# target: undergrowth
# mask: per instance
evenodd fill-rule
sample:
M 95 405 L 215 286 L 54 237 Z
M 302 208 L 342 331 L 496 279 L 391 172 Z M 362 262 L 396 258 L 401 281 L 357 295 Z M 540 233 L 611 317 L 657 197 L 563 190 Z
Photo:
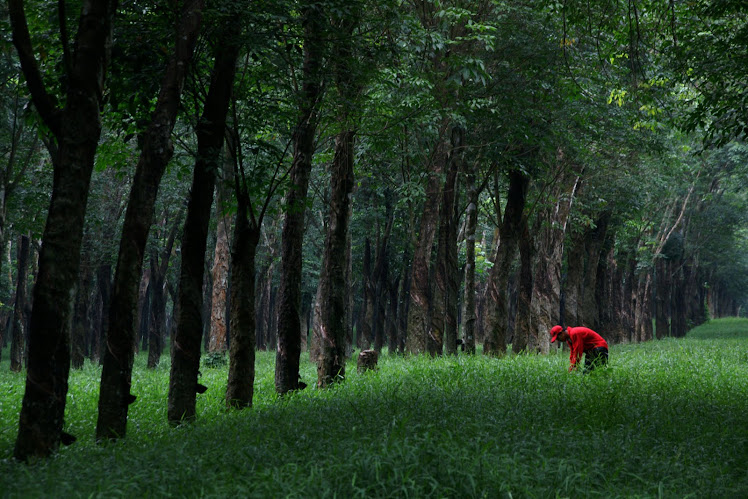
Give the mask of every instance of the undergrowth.
M 274 352 L 258 352 L 254 407 L 243 411 L 225 411 L 223 398 L 228 367 L 219 363 L 202 371 L 200 381 L 210 389 L 198 398 L 198 421 L 173 430 L 165 423 L 169 367 L 166 357 L 155 371 L 146 369 L 144 353 L 136 358 L 132 392 L 139 397 L 130 409 L 127 437 L 116 444 L 94 445 L 100 367 L 89 364 L 71 374 L 65 429 L 80 439 L 51 459 L 31 465 L 18 464 L 11 459 L 25 377 L 8 371 L 7 359 L 0 364 L 0 497 L 225 497 L 745 497 L 748 493 L 748 320 L 715 320 L 690 332 L 686 338 L 611 347 L 610 367 L 589 374 L 567 373 L 568 354 L 560 352 L 545 356 L 510 355 L 499 360 L 482 356 L 432 359 L 381 355 L 378 371 L 357 374 L 353 361 L 347 366 L 347 381 L 325 391 L 313 388 L 316 370 L 306 357 L 302 358 L 302 377 L 311 387 L 280 399 L 274 392 Z

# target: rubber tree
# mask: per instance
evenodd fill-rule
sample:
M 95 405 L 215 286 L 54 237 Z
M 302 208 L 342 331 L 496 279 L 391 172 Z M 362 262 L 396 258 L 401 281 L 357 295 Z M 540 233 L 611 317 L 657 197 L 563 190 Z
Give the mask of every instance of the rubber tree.
M 96 433 L 97 440 L 122 438 L 126 433 L 128 407 L 136 398 L 130 391 L 136 336 L 135 321 L 140 280 L 146 243 L 152 223 L 159 186 L 166 167 L 173 154 L 172 134 L 180 104 L 182 90 L 202 22 L 204 0 L 184 0 L 176 28 L 174 51 L 165 70 L 156 106 L 149 125 L 143 136 L 143 146 L 135 172 L 125 215 L 111 298 L 111 305 L 100 387 Z
M 15 458 L 24 462 L 34 457 L 46 457 L 56 451 L 61 441 L 72 442 L 72 438 L 63 431 L 70 364 L 70 328 L 73 292 L 78 273 L 82 237 L 89 186 L 101 130 L 100 110 L 103 106 L 104 87 L 111 43 L 112 23 L 118 4 L 117 0 L 83 1 L 78 28 L 71 45 L 65 23 L 60 26 L 63 73 L 60 77 L 60 87 L 66 89 L 66 96 L 53 97 L 48 91 L 36 60 L 22 0 L 9 0 L 8 5 L 14 42 L 35 109 L 53 137 L 49 146 L 55 172 L 52 194 L 43 235 L 29 331 L 29 349 L 26 385 L 20 416 L 18 435 L 14 451 Z M 65 9 L 62 1 L 57 8 Z M 64 102 L 64 107 L 59 107 L 57 102 Z M 60 18 L 67 19 L 62 10 Z
M 290 183 L 285 202 L 285 216 L 282 229 L 280 282 L 278 294 L 277 342 L 275 372 L 275 391 L 282 395 L 299 388 L 299 367 L 301 348 L 300 329 L 302 258 L 305 207 L 314 151 L 314 141 L 319 118 L 319 104 L 323 91 L 320 79 L 325 48 L 324 29 L 326 22 L 324 3 L 312 2 L 303 2 L 301 8 L 301 18 L 304 39 L 303 44 L 304 58 L 302 70 L 303 77 L 297 118 L 293 134 L 293 158 L 290 173 Z
M 196 397 L 199 389 L 198 378 L 202 330 L 203 285 L 207 236 L 217 172 L 220 168 L 221 152 L 224 142 L 228 110 L 230 105 L 237 60 L 241 48 L 240 39 L 242 25 L 235 16 L 239 13 L 228 10 L 222 22 L 214 48 L 214 61 L 208 93 L 197 128 L 197 154 L 182 241 L 182 260 L 176 309 L 176 327 L 171 354 L 172 360 L 170 375 L 167 416 L 169 424 L 174 425 L 195 419 Z

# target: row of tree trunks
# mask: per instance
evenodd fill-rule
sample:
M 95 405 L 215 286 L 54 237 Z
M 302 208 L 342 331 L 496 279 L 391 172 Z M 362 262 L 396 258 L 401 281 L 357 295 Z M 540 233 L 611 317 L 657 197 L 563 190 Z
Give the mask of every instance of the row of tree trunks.
M 167 317 L 166 312 L 167 292 L 167 272 L 177 233 L 182 221 L 183 212 L 180 210 L 171 223 L 166 242 L 160 253 L 155 249 L 151 250 L 150 263 L 150 309 L 148 325 L 148 356 L 147 367 L 153 369 L 158 366 L 163 350 L 165 341 Z M 162 225 L 167 226 L 167 218 Z
M 203 0 L 187 0 L 183 3 L 181 15 L 178 19 L 174 51 L 165 71 L 155 109 L 148 127 L 143 136 L 143 147 L 136 167 L 124 221 L 114 281 L 106 343 L 100 387 L 99 410 L 96 433 L 97 440 L 113 439 L 124 437 L 126 433 L 128 407 L 134 399 L 130 391 L 136 336 L 133 328 L 145 247 L 152 221 L 159 186 L 166 167 L 173 154 L 173 146 L 171 137 L 180 103 L 182 90 L 202 22 Z

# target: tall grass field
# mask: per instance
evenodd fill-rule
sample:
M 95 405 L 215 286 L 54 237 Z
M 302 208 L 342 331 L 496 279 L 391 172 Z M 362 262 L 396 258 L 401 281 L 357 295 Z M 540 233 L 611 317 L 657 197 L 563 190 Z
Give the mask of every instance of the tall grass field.
M 223 402 L 228 366 L 202 367 L 201 382 L 210 389 L 198 398 L 198 420 L 173 430 L 167 424 L 168 357 L 155 371 L 145 369 L 145 353 L 137 356 L 132 391 L 139 398 L 130 408 L 127 438 L 103 446 L 94 443 L 100 368 L 91 364 L 71 373 L 65 429 L 79 439 L 50 459 L 30 465 L 18 464 L 11 459 L 26 375 L 10 373 L 6 351 L 0 366 L 0 497 L 340 497 L 601 497 L 748 498 L 748 319 L 717 319 L 689 332 L 686 338 L 611 347 L 610 366 L 587 375 L 568 371 L 568 352 L 558 352 L 548 356 L 510 355 L 500 359 L 463 355 L 436 359 L 382 355 L 378 370 L 358 375 L 353 361 L 348 366 L 348 380 L 332 389 L 313 389 L 316 370 L 306 357 L 302 359 L 302 377 L 311 387 L 280 399 L 274 393 L 274 352 L 258 353 L 254 408 L 241 411 L 225 411 Z

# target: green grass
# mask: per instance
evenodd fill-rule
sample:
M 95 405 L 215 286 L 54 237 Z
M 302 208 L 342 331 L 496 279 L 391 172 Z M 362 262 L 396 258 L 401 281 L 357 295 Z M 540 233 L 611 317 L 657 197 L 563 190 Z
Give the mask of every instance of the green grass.
M 748 320 L 716 320 L 690 332 L 687 338 L 611 347 L 611 367 L 586 375 L 567 372 L 567 353 L 492 359 L 481 356 L 440 359 L 381 357 L 379 371 L 356 375 L 354 363 L 348 365 L 349 377 L 343 385 L 327 390 L 309 389 L 281 400 L 274 395 L 273 374 L 274 353 L 259 353 L 254 409 L 226 413 L 222 397 L 226 382 L 226 368 L 202 368 L 202 381 L 210 390 L 199 398 L 197 423 L 174 430 L 166 425 L 167 362 L 154 371 L 146 371 L 144 355 L 137 357 L 132 389 L 139 399 L 131 407 L 127 439 L 98 447 L 93 442 L 100 368 L 91 365 L 72 373 L 65 427 L 80 440 L 48 460 L 28 467 L 11 461 L 24 378 L 8 372 L 7 359 L 0 363 L 0 497 L 19 497 L 411 497 L 748 497 Z M 312 385 L 316 368 L 302 358 L 302 377 Z

